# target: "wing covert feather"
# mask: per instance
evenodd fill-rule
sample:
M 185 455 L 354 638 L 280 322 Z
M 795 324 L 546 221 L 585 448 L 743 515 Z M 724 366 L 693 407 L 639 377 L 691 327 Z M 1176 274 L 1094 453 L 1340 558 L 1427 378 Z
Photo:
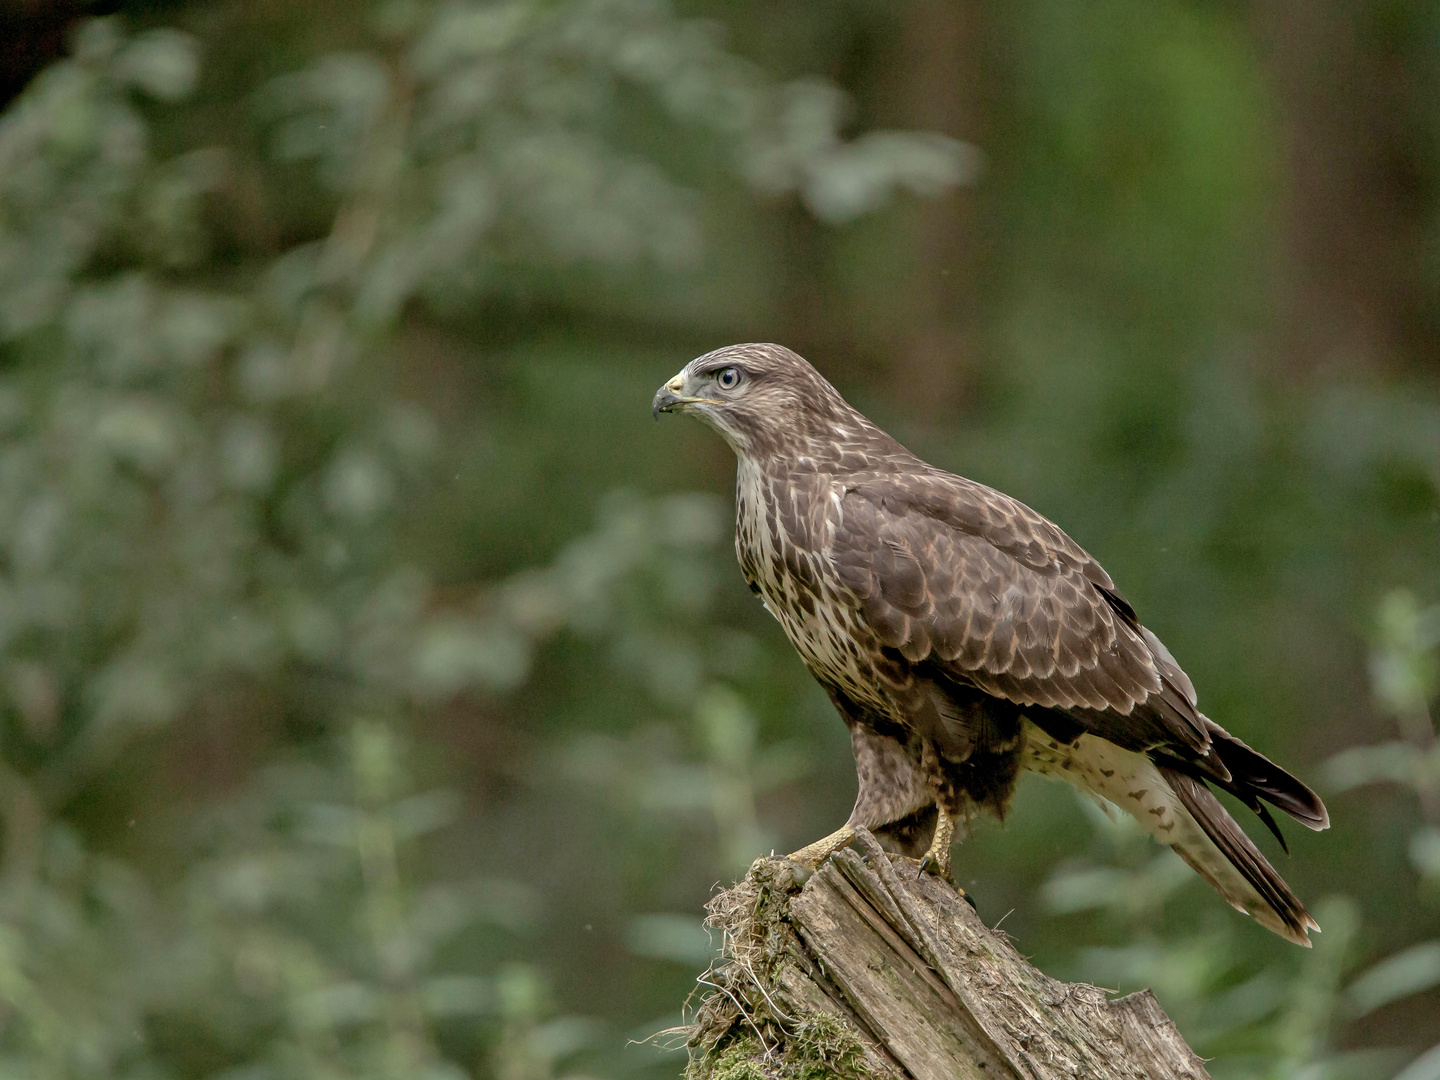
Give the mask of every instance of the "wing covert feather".
M 1068 711 L 1092 731 L 1115 741 L 1154 745 L 1177 743 L 1204 754 L 1210 739 L 1195 707 L 1193 687 L 1163 645 L 1140 625 L 1104 570 L 1054 524 L 1008 496 L 961 478 L 935 474 L 851 477 L 834 510 L 829 555 L 839 579 L 853 594 L 862 616 L 882 643 L 914 662 L 928 661 L 951 677 L 1016 703 Z

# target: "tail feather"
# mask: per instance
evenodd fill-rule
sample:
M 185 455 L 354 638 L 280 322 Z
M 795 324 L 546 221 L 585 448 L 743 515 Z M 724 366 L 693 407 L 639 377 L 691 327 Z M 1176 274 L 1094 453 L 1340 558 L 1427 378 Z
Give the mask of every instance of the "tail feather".
M 1200 781 L 1209 782 L 1237 798 L 1258 816 L 1288 854 L 1288 844 L 1262 800 L 1270 803 L 1310 829 L 1318 831 L 1329 827 L 1328 812 L 1318 795 L 1296 778 L 1206 717 L 1202 716 L 1211 739 L 1213 758 L 1186 758 L 1161 750 L 1152 750 L 1149 755 L 1160 766 Z
M 1159 770 L 1185 809 L 1204 834 L 1204 842 L 1196 843 L 1194 838 L 1178 837 L 1172 847 L 1234 907 L 1251 915 L 1261 924 L 1297 944 L 1310 947 L 1307 931 L 1320 929 L 1303 904 L 1202 781 L 1162 765 Z
M 1263 926 L 1293 942 L 1309 947 L 1308 931 L 1320 929 L 1307 910 L 1190 765 L 1160 753 L 1130 751 L 1091 734 L 1064 746 L 1027 720 L 1023 764 L 1028 769 L 1063 780 L 1130 813 L 1157 840 L 1170 846 L 1234 908 L 1252 916 Z M 1267 792 L 1282 785 L 1245 755 L 1250 755 L 1303 790 L 1303 786 L 1236 740 L 1240 751 L 1227 751 L 1243 767 L 1235 770 L 1233 781 L 1241 790 L 1241 798 L 1268 818 L 1255 796 L 1243 794 L 1249 776 L 1258 776 L 1253 791 Z M 1323 805 L 1315 815 L 1306 806 L 1309 821 L 1323 821 Z
M 1214 750 L 1233 777 L 1233 786 L 1223 785 L 1254 810 L 1258 806 L 1257 797 L 1264 799 L 1312 830 L 1322 830 L 1329 827 L 1328 812 L 1319 797 L 1307 786 L 1286 771 L 1205 717 Z

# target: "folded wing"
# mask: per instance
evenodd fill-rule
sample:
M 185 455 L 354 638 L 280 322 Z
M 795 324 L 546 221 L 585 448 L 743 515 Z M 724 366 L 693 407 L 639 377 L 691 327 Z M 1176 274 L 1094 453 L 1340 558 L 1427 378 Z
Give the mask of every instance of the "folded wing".
M 1101 566 L 1052 522 L 1000 492 L 948 473 L 859 474 L 846 484 L 833 509 L 828 556 L 862 616 L 883 645 L 961 685 L 1034 709 L 1026 714 L 1053 736 L 1068 742 L 1084 734 L 1099 736 L 1128 750 L 1146 752 L 1166 769 L 1213 783 L 1238 797 L 1276 831 L 1262 798 L 1314 830 L 1329 825 L 1324 805 L 1310 789 L 1198 712 L 1194 686 L 1159 639 L 1142 625 Z

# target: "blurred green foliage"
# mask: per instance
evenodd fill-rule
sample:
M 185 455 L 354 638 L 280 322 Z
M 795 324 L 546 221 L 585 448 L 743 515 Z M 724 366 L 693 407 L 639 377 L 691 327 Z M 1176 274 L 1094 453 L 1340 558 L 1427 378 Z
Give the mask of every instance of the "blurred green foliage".
M 1283 259 L 1281 127 L 1260 48 L 1230 6 L 1116 0 L 1099 19 L 1047 0 L 987 8 L 955 35 L 949 8 L 848 3 L 671 7 L 647 0 L 258 5 L 197 2 L 76 24 L 69 56 L 43 71 L 0 120 L 0 1070 L 15 1077 L 676 1076 L 682 1062 L 638 1040 L 671 1024 L 712 946 L 699 925 L 702 899 L 759 855 L 810 841 L 842 821 L 854 788 L 845 732 L 778 632 L 741 587 L 729 548 L 729 457 L 703 430 L 648 425 L 649 393 L 693 354 L 734 339 L 779 338 L 809 354 L 850 396 L 929 459 L 1010 490 L 1058 520 L 1101 559 L 1194 675 L 1208 712 L 1264 751 L 1327 783 L 1337 828 L 1302 838 L 1285 870 L 1326 929 L 1303 956 L 1232 914 L 1173 857 L 1058 787 L 1028 782 L 1006 827 L 982 826 L 956 859 L 967 888 L 1052 974 L 1156 992 L 1218 1077 L 1440 1076 L 1440 1016 L 1440 776 L 1432 719 L 1440 644 L 1440 404 L 1430 368 L 1336 358 L 1299 377 L 1280 364 L 1267 283 Z M 940 134 L 925 106 L 976 77 L 926 50 L 974 38 L 989 124 Z M 1377 21 L 1422 80 L 1433 79 L 1434 14 L 1419 3 Z M 1417 263 L 1419 308 L 1440 292 L 1433 265 Z

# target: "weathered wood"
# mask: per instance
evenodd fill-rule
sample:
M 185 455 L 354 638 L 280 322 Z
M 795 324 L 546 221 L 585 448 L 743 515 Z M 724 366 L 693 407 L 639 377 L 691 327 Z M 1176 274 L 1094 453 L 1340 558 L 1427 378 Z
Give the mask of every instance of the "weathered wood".
M 1205 1069 L 1148 991 L 1113 1000 L 1097 987 L 1056 982 L 1027 963 L 1003 934 L 987 929 L 968 903 L 949 886 L 884 852 L 874 838 L 863 832 L 857 842 L 864 854 L 842 850 L 806 880 L 803 869 L 781 859 L 759 859 L 745 880 L 711 901 L 709 924 L 724 934 L 723 957 L 699 980 L 707 993 L 687 1034 L 693 1057 L 686 1075 L 695 1080 L 718 1080 L 828 1076 L 866 1080 L 1209 1080 Z

